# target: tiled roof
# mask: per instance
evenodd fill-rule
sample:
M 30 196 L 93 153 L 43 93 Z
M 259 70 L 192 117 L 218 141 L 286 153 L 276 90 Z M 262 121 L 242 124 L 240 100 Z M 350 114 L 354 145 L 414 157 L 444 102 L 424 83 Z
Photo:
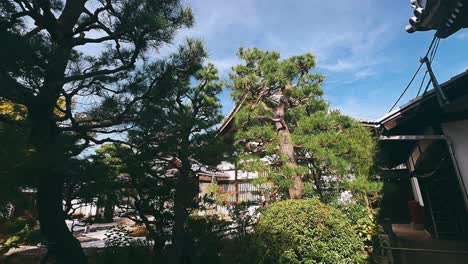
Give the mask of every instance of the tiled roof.
M 225 119 L 218 130 L 218 135 L 223 133 L 224 131 L 232 121 L 235 114 L 239 111 L 243 104 L 247 96 L 247 94 L 246 93 L 243 97 L 236 105 L 231 111 Z

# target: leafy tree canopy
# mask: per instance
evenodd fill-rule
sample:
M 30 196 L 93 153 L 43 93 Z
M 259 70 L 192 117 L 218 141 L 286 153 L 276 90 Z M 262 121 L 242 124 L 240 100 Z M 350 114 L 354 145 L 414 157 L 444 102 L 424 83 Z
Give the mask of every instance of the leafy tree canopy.
M 263 172 L 267 181 L 271 181 L 276 185 L 289 187 L 289 195 L 296 198 L 301 197 L 303 192 L 303 180 L 313 180 L 317 191 L 321 193 L 324 183 L 324 177 L 334 176 L 339 183 L 349 179 L 351 175 L 367 177 L 373 161 L 375 144 L 370 132 L 353 119 L 342 114 L 337 110 L 331 110 L 327 101 L 323 98 L 324 92 L 322 86 L 324 79 L 323 75 L 311 72 L 315 66 L 314 55 L 308 54 L 282 59 L 279 53 L 254 49 L 239 49 L 238 56 L 246 63 L 234 67 L 230 75 L 232 82 L 233 96 L 237 103 L 243 105 L 235 119 L 235 125 L 238 131 L 234 137 L 241 150 L 241 164 L 245 169 Z

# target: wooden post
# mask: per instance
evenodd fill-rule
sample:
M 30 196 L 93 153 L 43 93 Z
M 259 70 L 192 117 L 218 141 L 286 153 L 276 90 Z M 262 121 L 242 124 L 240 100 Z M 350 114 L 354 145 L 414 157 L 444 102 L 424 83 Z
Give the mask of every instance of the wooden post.
M 235 201 L 237 204 L 239 200 L 238 185 L 238 171 L 237 160 L 235 160 L 234 163 L 235 175 L 235 179 L 234 183 L 235 187 Z

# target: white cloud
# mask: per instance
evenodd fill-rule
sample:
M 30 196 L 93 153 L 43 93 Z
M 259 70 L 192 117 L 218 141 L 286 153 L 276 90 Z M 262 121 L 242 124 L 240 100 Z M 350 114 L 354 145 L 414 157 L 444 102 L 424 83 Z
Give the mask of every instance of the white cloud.
M 230 72 L 232 67 L 241 63 L 240 59 L 239 59 L 236 57 L 227 57 L 229 58 L 213 59 L 209 59 L 208 62 L 214 64 L 217 69 L 218 69 L 219 73 L 219 74 L 223 79 L 223 77 L 227 77 L 228 73 Z
M 263 49 L 270 49 L 279 51 L 285 57 L 302 53 L 311 52 L 317 56 L 318 66 L 323 69 L 334 72 L 346 72 L 352 77 L 367 77 L 363 72 L 366 68 L 383 62 L 381 52 L 389 42 L 394 34 L 389 33 L 401 26 L 394 24 L 392 19 L 388 19 L 389 12 L 377 15 L 375 10 L 383 10 L 381 2 L 369 0 L 330 2 L 326 1 L 299 1 L 291 3 L 261 0 L 256 1 L 246 0 L 233 1 L 213 0 L 187 0 L 186 4 L 191 6 L 196 17 L 195 27 L 178 35 L 178 39 L 189 35 L 198 37 L 205 41 L 214 61 L 221 60 L 220 68 L 222 72 L 239 62 L 234 59 L 237 48 L 256 46 Z M 230 62 L 234 64 L 225 65 Z
M 457 39 L 462 40 L 464 40 L 468 38 L 468 32 L 466 31 L 461 31 L 457 33 L 456 33 L 454 37 Z
M 338 59 L 336 63 L 332 64 L 325 64 L 318 66 L 321 68 L 331 71 L 340 71 L 349 70 L 354 68 L 352 63 Z
M 189 32 L 197 36 L 210 37 L 216 37 L 217 33 L 222 33 L 233 27 L 248 28 L 252 28 L 259 24 L 258 18 L 254 1 L 248 0 L 227 1 L 211 0 L 189 0 L 185 3 L 191 7 L 195 17 L 195 25 Z
M 349 97 L 331 107 L 334 109 L 339 109 L 342 113 L 355 118 L 372 119 L 376 119 L 382 116 L 382 110 L 379 106 L 378 108 L 370 99 L 364 104 L 354 99 L 354 98 Z
M 355 78 L 360 79 L 368 77 L 375 75 L 375 71 L 373 69 L 369 68 L 365 68 L 365 69 L 358 71 L 354 73 L 354 77 L 357 77 Z
M 402 12 L 402 5 L 389 1 L 362 0 L 348 1 L 299 1 L 243 0 L 236 1 L 222 0 L 186 0 L 186 4 L 192 7 L 196 20 L 195 27 L 178 35 L 177 39 L 188 36 L 200 38 L 206 43 L 210 56 L 209 60 L 219 69 L 221 76 L 225 78 L 231 67 L 240 62 L 235 55 L 238 47 L 257 47 L 263 49 L 280 51 L 283 58 L 309 52 L 316 55 L 318 70 L 328 76 L 325 87 L 328 91 L 331 85 L 336 96 L 344 97 L 365 95 L 368 87 L 355 84 L 373 76 L 382 76 L 384 72 L 392 71 L 395 67 L 390 66 L 395 59 L 386 53 L 398 34 L 404 34 L 404 24 L 410 14 L 409 7 L 407 13 Z M 344 103 L 342 99 L 331 102 L 339 104 L 347 112 L 366 115 L 367 111 L 359 112 L 361 101 Z

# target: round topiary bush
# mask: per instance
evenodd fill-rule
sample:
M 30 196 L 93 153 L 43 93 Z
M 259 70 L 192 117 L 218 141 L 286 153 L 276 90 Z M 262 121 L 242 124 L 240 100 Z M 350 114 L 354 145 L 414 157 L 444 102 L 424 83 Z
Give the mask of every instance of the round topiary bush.
M 316 199 L 309 199 L 305 200 L 288 200 L 275 203 L 262 214 L 256 227 L 256 235 L 258 242 L 259 263 L 330 263 L 334 264 L 343 263 L 360 263 L 365 262 L 366 256 L 363 243 L 357 235 L 351 224 L 344 214 L 332 207 L 322 203 Z

